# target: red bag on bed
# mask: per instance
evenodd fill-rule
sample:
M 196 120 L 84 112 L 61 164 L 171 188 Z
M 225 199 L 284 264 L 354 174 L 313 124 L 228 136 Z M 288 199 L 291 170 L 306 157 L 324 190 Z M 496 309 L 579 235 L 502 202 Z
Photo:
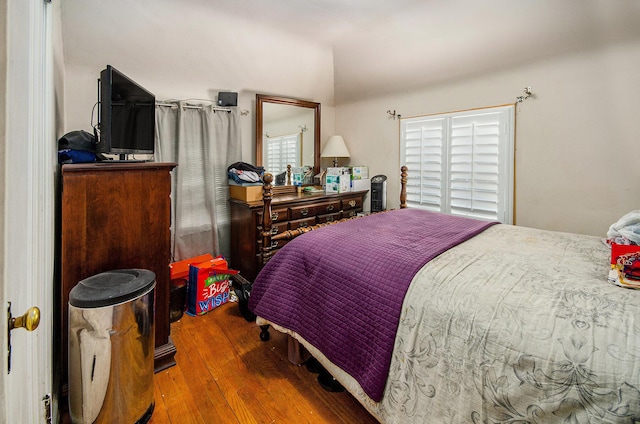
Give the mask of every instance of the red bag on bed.
M 237 271 L 228 269 L 227 261 L 223 257 L 219 256 L 211 260 L 196 264 L 190 264 L 189 269 L 189 280 L 187 288 L 187 314 L 192 316 L 201 315 L 227 302 L 229 298 L 229 279 L 231 274 L 237 274 Z

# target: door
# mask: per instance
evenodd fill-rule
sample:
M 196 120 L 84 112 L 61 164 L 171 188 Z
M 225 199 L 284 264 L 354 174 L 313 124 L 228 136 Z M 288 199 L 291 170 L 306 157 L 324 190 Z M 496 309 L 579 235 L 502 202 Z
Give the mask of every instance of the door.
M 6 75 L 6 85 L 0 81 L 0 99 L 4 101 L 0 108 L 0 129 L 4 130 L 0 137 L 0 163 L 4 166 L 0 176 L 3 198 L 0 202 L 0 223 L 1 253 L 0 295 L 5 312 L 10 301 L 13 316 L 20 316 L 33 306 L 40 307 L 40 325 L 32 333 L 20 328 L 11 331 L 11 372 L 8 374 L 7 341 L 7 328 L 5 323 L 0 331 L 3 337 L 2 369 L 0 375 L 0 422 L 15 423 L 46 423 L 46 398 L 52 396 L 52 316 L 53 294 L 54 208 L 55 136 L 53 129 L 51 35 L 51 5 L 44 0 L 0 0 L 0 41 L 0 74 Z

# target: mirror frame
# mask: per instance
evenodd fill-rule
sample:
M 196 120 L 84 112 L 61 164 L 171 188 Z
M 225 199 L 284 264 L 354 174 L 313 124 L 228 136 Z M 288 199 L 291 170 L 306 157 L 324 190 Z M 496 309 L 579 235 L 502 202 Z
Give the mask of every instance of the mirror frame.
M 314 170 L 313 175 L 317 175 L 320 171 L 320 132 L 320 122 L 321 108 L 320 103 L 298 99 L 260 94 L 256 94 L 256 136 L 255 140 L 256 154 L 256 166 L 263 166 L 262 148 L 263 149 L 262 135 L 263 131 L 263 104 L 270 103 L 295 106 L 307 108 L 314 110 Z

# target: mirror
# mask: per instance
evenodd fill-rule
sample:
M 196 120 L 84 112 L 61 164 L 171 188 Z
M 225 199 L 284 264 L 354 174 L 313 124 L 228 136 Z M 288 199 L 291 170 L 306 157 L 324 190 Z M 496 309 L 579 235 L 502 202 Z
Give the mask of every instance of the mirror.
M 274 174 L 274 185 L 292 185 L 293 177 L 289 178 L 287 174 L 287 165 L 291 166 L 292 172 L 308 170 L 306 178 L 302 180 L 302 185 L 313 184 L 313 176 L 319 173 L 320 165 L 320 103 L 296 99 L 256 94 L 256 165 L 265 167 L 265 171 Z

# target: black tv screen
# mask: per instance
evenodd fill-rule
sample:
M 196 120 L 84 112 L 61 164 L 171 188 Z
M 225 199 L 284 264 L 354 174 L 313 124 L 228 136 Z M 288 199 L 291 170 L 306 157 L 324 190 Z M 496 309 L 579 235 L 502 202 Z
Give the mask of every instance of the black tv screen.
M 100 153 L 125 155 L 130 154 L 154 154 L 155 122 L 155 96 L 110 65 L 100 73 L 100 93 L 99 97 L 100 107 L 100 115 L 99 122 L 100 136 L 97 146 Z

